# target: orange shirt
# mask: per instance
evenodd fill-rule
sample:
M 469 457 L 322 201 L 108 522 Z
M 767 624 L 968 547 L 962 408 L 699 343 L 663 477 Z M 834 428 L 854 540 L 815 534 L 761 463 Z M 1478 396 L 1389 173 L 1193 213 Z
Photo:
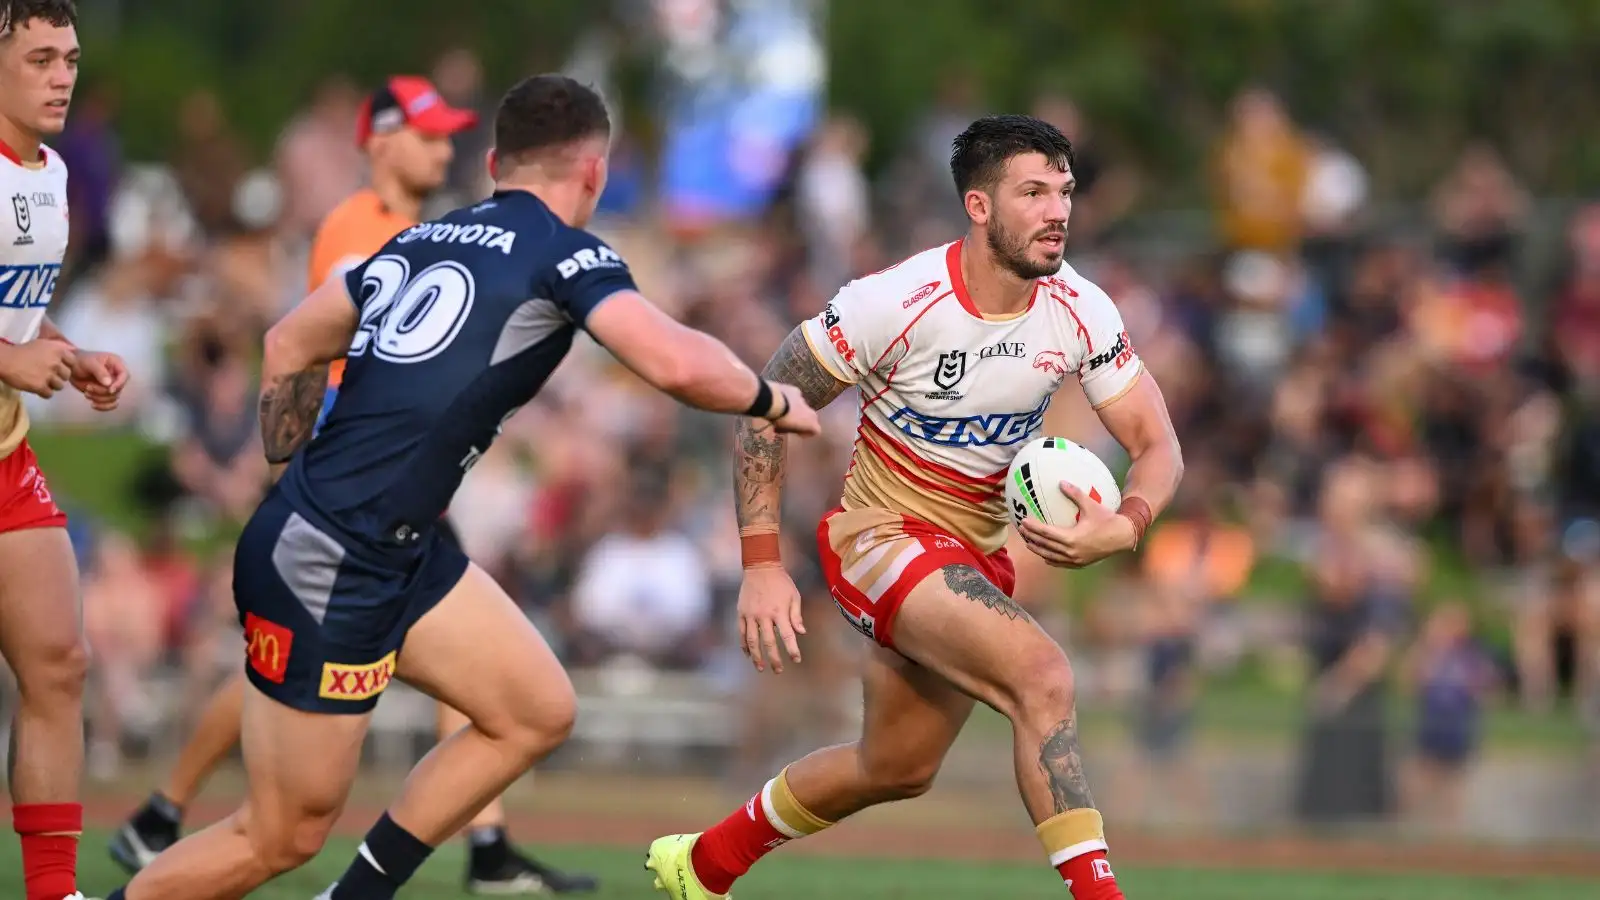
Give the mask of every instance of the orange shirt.
M 359 191 L 344 200 L 325 217 L 314 236 L 310 256 L 308 279 L 312 291 L 333 275 L 343 273 L 364 261 L 379 250 L 393 236 L 418 223 L 408 218 L 389 211 L 374 191 L 369 188 Z M 342 359 L 330 365 L 329 385 L 335 387 L 341 383 L 344 364 Z

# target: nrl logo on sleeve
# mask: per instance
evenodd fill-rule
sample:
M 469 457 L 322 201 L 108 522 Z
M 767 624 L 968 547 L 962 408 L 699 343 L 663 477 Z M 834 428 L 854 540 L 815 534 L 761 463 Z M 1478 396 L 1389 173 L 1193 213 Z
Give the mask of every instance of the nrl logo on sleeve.
M 595 249 L 582 249 L 557 264 L 557 269 L 563 279 L 569 279 L 579 272 L 603 268 L 612 269 L 625 267 L 621 257 L 609 247 L 602 244 Z

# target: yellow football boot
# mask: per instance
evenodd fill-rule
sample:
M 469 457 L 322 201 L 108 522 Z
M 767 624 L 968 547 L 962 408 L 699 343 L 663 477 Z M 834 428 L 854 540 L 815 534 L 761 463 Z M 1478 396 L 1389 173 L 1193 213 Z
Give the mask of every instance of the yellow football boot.
M 645 868 L 655 873 L 654 887 L 665 893 L 673 900 L 731 900 L 731 895 L 715 894 L 705 889 L 700 883 L 692 868 L 691 851 L 700 833 L 663 836 L 653 841 L 648 851 Z

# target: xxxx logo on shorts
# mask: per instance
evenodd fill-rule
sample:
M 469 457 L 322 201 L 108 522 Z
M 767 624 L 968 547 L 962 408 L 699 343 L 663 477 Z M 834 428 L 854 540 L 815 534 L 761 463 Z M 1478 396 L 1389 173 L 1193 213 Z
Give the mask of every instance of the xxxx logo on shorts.
M 247 612 L 245 619 L 245 632 L 247 640 L 247 656 L 250 667 L 262 677 L 273 683 L 282 684 L 285 678 L 287 665 L 293 642 L 293 634 L 286 628 Z
M 328 699 L 357 701 L 371 698 L 383 692 L 388 686 L 393 675 L 396 653 L 392 651 L 376 662 L 364 665 L 356 665 L 327 662 L 323 667 L 319 696 Z

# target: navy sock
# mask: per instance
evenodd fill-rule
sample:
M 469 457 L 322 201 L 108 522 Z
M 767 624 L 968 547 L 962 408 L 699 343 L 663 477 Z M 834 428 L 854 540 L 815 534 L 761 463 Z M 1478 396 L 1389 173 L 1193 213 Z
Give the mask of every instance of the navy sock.
M 116 888 L 105 900 L 125 900 L 124 888 Z
M 434 850 L 399 826 L 385 813 L 367 834 L 355 858 L 332 892 L 332 900 L 392 900 L 399 888 L 408 881 Z

